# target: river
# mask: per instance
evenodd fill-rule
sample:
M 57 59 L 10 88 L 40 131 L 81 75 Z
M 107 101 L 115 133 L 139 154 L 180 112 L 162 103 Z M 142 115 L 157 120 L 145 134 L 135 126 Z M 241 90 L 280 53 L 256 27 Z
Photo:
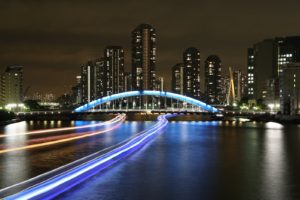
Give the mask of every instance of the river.
M 287 200 L 300 199 L 300 126 L 294 125 L 283 125 L 271 122 L 267 123 L 243 122 L 170 122 L 165 130 L 157 137 L 139 151 L 60 196 L 56 199 L 88 199 L 121 200 L 128 199 L 132 200 L 147 199 L 185 199 L 189 200 L 198 199 L 246 199 Z M 0 170 L 1 176 L 0 183 L 2 188 L 45 172 L 115 144 L 150 126 L 154 122 L 125 122 L 118 129 L 93 137 L 45 148 L 5 153 L 0 155 Z M 17 132 L 47 128 L 77 126 L 96 122 L 76 121 L 69 122 L 53 121 L 33 121 L 31 122 L 21 122 L 4 127 L 2 132 L 6 134 L 13 134 Z M 2 138 L 2 143 L 9 147 L 26 142 L 28 136 Z

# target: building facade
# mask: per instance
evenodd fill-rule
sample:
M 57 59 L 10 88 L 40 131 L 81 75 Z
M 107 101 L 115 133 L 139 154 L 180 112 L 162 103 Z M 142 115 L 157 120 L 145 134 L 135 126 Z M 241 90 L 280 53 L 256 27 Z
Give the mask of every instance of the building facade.
M 172 67 L 172 92 L 179 94 L 185 95 L 184 94 L 184 93 L 186 85 L 184 81 L 185 72 L 183 63 L 177 63 L 176 65 Z
M 193 47 L 190 47 L 185 50 L 183 54 L 183 62 L 185 70 L 184 82 L 186 83 L 185 92 L 184 90 L 185 95 L 198 99 L 200 99 L 200 54 L 199 50 Z
M 134 90 L 151 90 L 155 89 L 155 84 L 156 80 L 155 76 L 156 52 L 156 34 L 155 29 L 151 26 L 147 24 L 142 24 L 135 28 L 132 32 L 132 82 Z
M 221 86 L 221 60 L 218 56 L 214 55 L 211 55 L 210 57 L 209 55 L 205 62 L 205 90 L 208 104 L 209 103 L 215 104 L 221 102 L 222 95 Z
M 147 24 L 141 24 L 132 31 L 132 90 L 155 90 L 156 88 L 155 83 L 156 85 L 156 74 L 155 70 L 156 62 L 156 31 L 151 25 Z M 137 97 L 133 98 L 134 103 L 132 104 L 135 106 L 143 107 L 147 109 L 148 106 L 154 106 L 155 100 L 146 96 L 142 97 Z
M 250 99 L 254 98 L 254 52 L 253 48 L 249 48 L 247 51 L 247 95 Z
M 105 70 L 105 61 L 103 58 L 92 62 L 94 61 L 90 61 L 86 64 L 81 66 L 81 84 L 80 82 L 81 88 L 81 96 L 82 98 L 81 103 L 87 103 L 92 101 L 96 99 L 107 95 L 106 84 L 107 82 Z
M 279 79 L 280 84 L 280 110 L 282 114 L 288 115 L 292 115 L 299 114 L 300 102 L 300 63 L 288 63 L 290 64 L 285 64 L 281 66 L 281 71 Z M 277 106 L 273 104 L 270 106 L 274 107 Z
M 123 48 L 119 46 L 109 46 L 105 48 L 104 52 L 105 72 L 105 76 L 104 78 L 106 79 L 105 90 L 106 95 L 116 94 L 117 93 L 124 92 L 125 88 L 124 81 L 124 52 Z
M 281 71 L 281 67 L 289 63 L 293 63 L 300 62 L 300 36 L 296 36 L 292 37 L 283 37 L 271 39 L 267 39 L 262 41 L 255 44 L 252 49 L 248 49 L 248 64 L 247 71 L 248 69 L 247 78 L 248 84 L 247 93 L 249 98 L 257 99 L 261 99 L 267 104 L 279 104 L 279 79 Z
M 9 105 L 14 107 L 15 108 L 22 104 L 23 98 L 23 66 L 16 65 L 12 65 L 7 67 L 3 75 L 2 74 L 1 87 L 1 103 L 6 106 Z

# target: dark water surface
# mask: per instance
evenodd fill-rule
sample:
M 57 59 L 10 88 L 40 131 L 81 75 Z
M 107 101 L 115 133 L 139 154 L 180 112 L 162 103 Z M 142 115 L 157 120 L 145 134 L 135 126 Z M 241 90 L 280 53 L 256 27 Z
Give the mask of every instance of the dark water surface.
M 285 200 L 300 199 L 300 126 L 294 125 L 283 126 L 275 123 L 254 123 L 250 122 L 242 123 L 208 122 L 170 122 L 162 134 L 157 137 L 138 152 L 62 195 L 56 199 L 84 199 L 125 200 L 156 199 L 160 200 L 177 199 L 190 200 L 197 199 L 248 199 Z M 99 150 L 121 141 L 150 126 L 152 122 L 126 122 L 120 128 L 108 133 L 53 148 L 0 155 L 1 161 L 1 187 L 23 180 Z M 9 131 L 6 126 L 6 132 L 18 129 L 33 129 L 38 128 L 36 122 L 32 125 L 22 122 L 17 125 L 10 125 Z M 7 143 L 24 142 L 25 138 L 19 138 L 12 141 L 4 141 Z M 55 121 L 53 126 L 68 126 L 69 124 L 57 125 Z M 90 122 L 73 122 L 79 124 Z

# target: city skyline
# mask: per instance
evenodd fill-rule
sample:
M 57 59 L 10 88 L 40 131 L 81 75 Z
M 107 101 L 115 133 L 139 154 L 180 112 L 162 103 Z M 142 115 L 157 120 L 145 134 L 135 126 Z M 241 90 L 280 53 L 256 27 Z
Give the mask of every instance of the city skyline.
M 171 7 L 169 2 L 161 2 L 155 1 L 138 3 L 134 1 L 125 2 L 119 1 L 100 3 L 96 1 L 83 2 L 77 1 L 62 1 L 40 2 L 30 1 L 25 3 L 21 1 L 12 1 L 8 2 L 1 2 L 1 43 L 2 49 L 0 55 L 1 70 L 10 65 L 17 64 L 24 66 L 24 87 L 31 86 L 30 94 L 44 90 L 50 91 L 58 95 L 70 91 L 71 86 L 76 82 L 76 75 L 80 74 L 80 66 L 89 60 L 98 59 L 107 45 L 119 45 L 124 48 L 125 56 L 125 71 L 131 71 L 131 45 L 130 32 L 140 23 L 150 23 L 157 30 L 157 60 L 156 67 L 157 75 L 165 77 L 165 84 L 170 91 L 171 79 L 171 68 L 177 63 L 181 61 L 182 53 L 186 48 L 193 46 L 200 50 L 201 71 L 204 72 L 204 62 L 208 55 L 216 53 L 222 60 L 223 73 L 227 71 L 228 66 L 233 66 L 246 71 L 246 62 L 247 48 L 253 44 L 266 38 L 273 38 L 279 36 L 286 36 L 299 35 L 300 29 L 296 27 L 298 17 L 297 6 L 288 2 L 272 1 L 272 7 L 267 2 L 263 3 L 256 1 L 247 4 L 239 2 L 219 2 L 215 1 L 205 3 L 193 1 L 189 2 L 173 2 Z M 115 8 L 114 13 L 108 12 L 109 8 Z M 50 74 L 55 74 L 55 85 Z M 208 8 L 213 8 L 216 12 L 212 12 Z M 128 13 L 134 12 L 130 17 Z M 256 14 L 249 15 L 251 11 Z M 180 11 L 182 15 L 177 15 Z

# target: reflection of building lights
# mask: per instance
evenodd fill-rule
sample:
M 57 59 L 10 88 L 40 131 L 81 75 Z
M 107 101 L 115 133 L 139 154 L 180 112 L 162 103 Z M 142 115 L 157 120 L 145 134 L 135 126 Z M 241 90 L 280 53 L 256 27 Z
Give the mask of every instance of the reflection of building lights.
M 283 125 L 280 124 L 275 122 L 267 122 L 265 125 L 266 128 L 273 129 L 279 129 L 283 128 Z
M 119 127 L 121 123 L 126 119 L 124 117 L 122 120 L 113 126 L 97 132 L 92 132 L 87 134 L 83 134 L 79 135 L 80 134 L 73 134 L 79 136 L 74 136 L 71 134 L 69 134 L 73 137 L 67 138 L 69 137 L 65 137 L 65 138 L 52 141 L 48 141 L 35 144 L 23 146 L 19 147 L 11 148 L 0 150 L 0 154 L 10 152 L 25 150 L 42 147 L 58 144 L 59 144 L 76 140 L 82 139 L 93 136 L 101 134 L 115 129 Z
M 172 115 L 168 114 L 166 115 L 158 117 L 158 121 L 155 125 L 148 129 L 138 134 L 134 137 L 118 145 L 113 149 L 105 153 L 97 152 L 91 155 L 59 168 L 52 171 L 31 179 L 15 185 L 23 184 L 28 183 L 34 184 L 33 186 L 21 191 L 14 195 L 8 197 L 5 199 L 48 199 L 53 198 L 67 190 L 75 186 L 108 167 L 136 151 L 142 147 L 154 137 L 158 134 L 160 130 L 166 126 L 168 122 L 165 118 Z M 2 192 L 8 189 L 5 188 L 0 191 Z M 12 186 L 7 188 L 9 189 L 15 187 Z M 46 176 L 48 176 L 46 181 L 45 178 Z
M 121 114 L 112 119 L 104 122 L 96 123 L 94 122 L 96 121 L 92 121 L 92 123 L 88 125 L 78 126 L 67 127 L 61 128 L 56 128 L 37 130 L 22 133 L 18 133 L 13 136 L 20 135 L 26 135 L 39 134 L 46 133 L 59 132 L 72 130 L 79 129 L 84 129 L 88 128 L 104 126 L 105 125 L 109 125 L 120 122 L 121 121 L 125 119 L 125 114 Z M 5 135 L 0 135 L 0 138 L 9 137 L 9 135 L 7 135 L 3 134 Z M 45 120 L 43 121 L 44 125 L 47 125 L 49 123 L 47 122 L 49 121 Z M 60 126 L 61 125 L 61 121 L 58 121 L 58 125 Z M 74 125 L 74 121 L 71 121 L 71 124 Z M 52 125 L 54 124 L 54 121 L 51 121 Z

